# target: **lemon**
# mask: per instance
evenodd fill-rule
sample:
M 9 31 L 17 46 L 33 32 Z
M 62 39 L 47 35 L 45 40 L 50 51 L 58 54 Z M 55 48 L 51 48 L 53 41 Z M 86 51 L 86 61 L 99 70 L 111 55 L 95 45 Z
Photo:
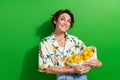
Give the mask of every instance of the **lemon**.
M 74 59 L 74 62 L 77 63 L 78 63 L 78 57 L 77 55 Z
M 84 59 L 84 61 L 88 60 L 90 57 L 89 56 L 85 56 Z
M 74 53 L 72 57 L 73 59 L 77 56 L 79 55 L 76 53 Z
M 89 52 L 90 51 L 94 51 L 92 50 L 94 49 L 90 48 L 85 49 Z
M 84 60 L 82 59 L 80 59 L 80 62 L 84 62 Z
M 67 60 L 69 63 L 72 59 L 72 57 L 68 57 Z
M 88 51 L 86 50 L 84 51 L 83 51 L 81 55 L 83 55 L 85 57 L 88 53 Z
M 74 62 L 73 58 L 70 62 L 70 63 L 74 63 Z
M 42 70 L 46 67 L 43 65 L 39 66 L 40 69 Z
M 91 50 L 88 54 L 89 57 L 93 56 L 94 52 L 92 51 Z

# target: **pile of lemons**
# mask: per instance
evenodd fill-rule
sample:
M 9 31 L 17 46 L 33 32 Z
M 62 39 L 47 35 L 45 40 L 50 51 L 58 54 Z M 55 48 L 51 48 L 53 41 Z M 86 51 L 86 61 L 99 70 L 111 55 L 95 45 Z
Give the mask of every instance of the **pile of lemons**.
M 77 53 L 75 53 L 71 56 L 68 57 L 67 60 L 69 63 L 73 63 L 84 62 L 91 58 L 92 57 L 94 53 L 94 49 L 92 48 L 86 48 L 86 50 L 85 48 L 79 56 Z

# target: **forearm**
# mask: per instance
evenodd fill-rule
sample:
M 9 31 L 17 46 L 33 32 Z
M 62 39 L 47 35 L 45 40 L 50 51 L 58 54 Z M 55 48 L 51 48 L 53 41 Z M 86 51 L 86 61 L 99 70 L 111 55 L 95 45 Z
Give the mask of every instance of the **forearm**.
M 94 63 L 93 61 L 93 65 L 89 65 L 92 66 L 90 67 L 97 68 L 102 66 L 102 62 L 98 60 L 97 59 Z
M 47 68 L 44 70 L 48 73 L 54 74 L 67 73 L 74 73 L 74 72 L 73 68 L 65 68 L 52 66 L 52 67 Z
M 84 63 L 85 66 L 88 66 L 92 68 L 99 67 L 103 66 L 102 65 L 102 62 L 97 59 L 94 59 L 94 60 L 87 62 Z

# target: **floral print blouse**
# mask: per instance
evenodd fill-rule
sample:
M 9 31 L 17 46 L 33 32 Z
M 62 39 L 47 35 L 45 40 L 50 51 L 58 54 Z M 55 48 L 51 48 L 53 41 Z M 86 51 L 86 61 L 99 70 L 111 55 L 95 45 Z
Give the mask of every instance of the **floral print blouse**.
M 63 51 L 60 50 L 61 48 L 57 42 L 56 38 L 55 38 L 54 34 L 49 35 L 51 36 L 45 37 L 45 38 L 41 40 L 40 45 L 39 54 L 39 58 L 38 65 L 39 63 L 38 67 L 39 65 L 39 71 L 43 71 L 46 67 L 47 68 L 51 66 L 54 66 L 65 67 L 65 68 L 69 66 L 66 64 L 66 58 L 69 56 L 74 55 L 72 54 L 76 53 L 78 54 L 84 47 L 85 49 L 85 46 L 83 42 L 76 37 L 67 33 L 66 32 L 66 37 L 65 48 L 64 46 Z

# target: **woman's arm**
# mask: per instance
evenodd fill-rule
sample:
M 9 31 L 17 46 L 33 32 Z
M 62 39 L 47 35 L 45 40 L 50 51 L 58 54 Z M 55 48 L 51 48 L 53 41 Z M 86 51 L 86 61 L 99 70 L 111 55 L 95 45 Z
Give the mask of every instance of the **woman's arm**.
M 65 68 L 53 66 L 52 66 L 48 68 L 45 68 L 46 73 L 58 74 L 63 73 L 74 73 L 73 69 L 71 68 Z
M 102 62 L 97 59 L 94 59 L 94 60 L 87 62 L 86 61 L 84 65 L 92 67 L 101 67 L 102 66 Z
M 52 67 L 47 68 L 44 70 L 48 73 L 56 74 L 67 73 L 75 73 L 82 74 L 87 73 L 90 69 L 90 67 L 87 67 L 85 68 L 81 66 L 76 66 L 72 68 L 65 68 L 52 66 Z

